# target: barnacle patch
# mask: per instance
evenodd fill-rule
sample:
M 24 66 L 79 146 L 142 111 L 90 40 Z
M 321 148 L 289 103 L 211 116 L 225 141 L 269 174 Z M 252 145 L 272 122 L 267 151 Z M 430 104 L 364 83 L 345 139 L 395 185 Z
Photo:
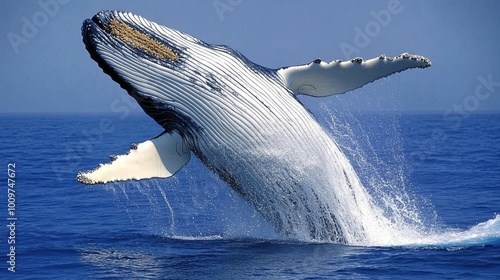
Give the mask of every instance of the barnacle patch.
M 167 58 L 171 60 L 177 60 L 179 57 L 168 47 L 162 44 L 148 36 L 134 29 L 130 26 L 126 24 L 113 19 L 104 27 L 109 33 L 118 37 L 127 43 L 152 55 L 160 59 L 164 59 Z

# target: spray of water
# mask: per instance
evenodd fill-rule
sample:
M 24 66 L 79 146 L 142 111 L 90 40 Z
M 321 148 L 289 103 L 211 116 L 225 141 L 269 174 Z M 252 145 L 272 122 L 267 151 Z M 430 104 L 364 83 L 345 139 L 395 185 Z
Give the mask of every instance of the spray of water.
M 391 113 L 385 114 L 373 114 L 367 113 L 354 116 L 350 111 L 334 110 L 331 104 L 323 103 L 321 109 L 325 116 L 323 122 L 327 124 L 328 129 L 332 136 L 341 146 L 359 175 L 360 179 L 375 203 L 375 207 L 380 208 L 385 218 L 389 220 L 388 230 L 390 238 L 375 238 L 370 245 L 383 246 L 405 246 L 423 248 L 449 248 L 453 249 L 488 244 L 498 244 L 500 240 L 500 215 L 495 214 L 493 218 L 485 222 L 480 223 L 468 229 L 452 229 L 445 226 L 438 226 L 438 216 L 432 205 L 425 198 L 414 196 L 405 168 L 408 164 L 405 159 L 398 121 L 398 114 Z
M 321 110 L 324 118 L 322 122 L 326 123 L 327 129 L 349 159 L 362 183 L 374 203 L 373 207 L 382 212 L 385 219 L 386 231 L 390 232 L 390 238 L 376 238 L 370 241 L 370 245 L 389 245 L 406 243 L 407 237 L 417 236 L 429 231 L 436 218 L 435 211 L 433 217 L 423 217 L 421 209 L 425 202 L 412 195 L 405 170 L 406 163 L 403 155 L 401 139 L 397 119 L 397 115 L 389 113 L 385 114 L 362 113 L 355 117 L 350 111 L 334 110 L 334 107 L 327 103 L 321 103 Z

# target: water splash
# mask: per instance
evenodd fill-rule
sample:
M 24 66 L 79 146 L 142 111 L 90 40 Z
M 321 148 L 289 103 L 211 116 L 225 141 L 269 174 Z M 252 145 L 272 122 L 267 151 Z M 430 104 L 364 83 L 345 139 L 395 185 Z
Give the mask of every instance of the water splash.
M 458 229 L 443 229 L 437 232 L 428 232 L 419 236 L 416 236 L 399 245 L 402 245 L 406 247 L 410 247 L 436 249 L 444 248 L 450 250 L 460 249 L 477 246 L 492 245 L 500 245 L 500 215 L 496 214 L 493 218 L 487 221 L 479 223 L 466 230 Z
M 370 246 L 399 246 L 435 248 L 456 248 L 500 243 L 500 215 L 496 214 L 494 218 L 465 230 L 461 229 L 451 229 L 444 226 L 438 226 L 438 215 L 431 203 L 425 198 L 418 197 L 411 192 L 412 186 L 408 182 L 408 176 L 405 168 L 408 164 L 405 159 L 398 121 L 396 114 L 366 114 L 361 117 L 354 116 L 351 112 L 338 110 L 334 112 L 334 107 L 323 102 L 321 109 L 326 116 L 323 121 L 327 124 L 329 130 L 349 158 L 361 179 L 365 187 L 373 198 L 377 207 L 383 210 L 384 215 L 390 222 L 386 229 L 389 237 L 381 235 L 371 240 Z
M 277 235 L 271 225 L 247 202 L 238 194 L 213 174 L 200 162 L 194 157 L 186 168 L 173 177 L 166 180 L 158 179 L 110 183 L 105 185 L 105 189 L 113 194 L 116 206 L 125 212 L 136 227 L 146 229 L 146 233 L 174 239 L 189 240 L 234 239 L 276 239 Z

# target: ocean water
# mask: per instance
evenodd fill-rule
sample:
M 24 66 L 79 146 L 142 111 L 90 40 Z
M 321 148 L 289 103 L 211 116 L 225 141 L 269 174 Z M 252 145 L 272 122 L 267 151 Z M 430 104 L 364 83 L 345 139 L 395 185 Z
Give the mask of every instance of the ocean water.
M 312 113 L 337 141 L 355 168 L 360 179 L 382 209 L 396 217 L 417 221 L 397 243 L 378 246 L 359 246 L 305 242 L 281 238 L 269 224 L 235 192 L 193 157 L 190 163 L 173 178 L 88 186 L 77 183 L 75 177 L 78 171 L 92 169 L 99 163 L 108 161 L 108 155 L 126 153 L 130 145 L 154 137 L 163 130 L 145 115 L 110 114 L 103 115 L 2 115 L 0 119 L 1 190 L 0 218 L 5 224 L 0 231 L 0 279 L 313 279 L 496 279 L 500 273 L 500 120 L 500 114 L 480 114 L 448 116 L 437 114 L 353 113 L 330 110 L 321 106 Z M 15 272 L 9 271 L 13 264 L 8 262 L 13 251 L 15 255 Z M 10 188 L 8 175 L 14 176 Z

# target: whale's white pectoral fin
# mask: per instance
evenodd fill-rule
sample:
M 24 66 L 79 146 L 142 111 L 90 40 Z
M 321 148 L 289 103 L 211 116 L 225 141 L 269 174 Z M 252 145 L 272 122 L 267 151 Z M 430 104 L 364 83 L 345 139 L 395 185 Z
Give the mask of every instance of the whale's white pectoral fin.
M 173 175 L 189 162 L 190 156 L 190 150 L 184 147 L 182 137 L 176 132 L 172 132 L 162 134 L 155 138 L 136 145 L 131 145 L 131 149 L 126 155 L 111 156 L 111 162 L 104 164 L 100 164 L 96 169 L 85 172 L 79 172 L 77 176 L 78 181 L 85 184 L 99 184 L 117 181 L 134 180 L 153 178 L 166 178 Z
M 277 71 L 284 80 L 286 85 L 295 95 L 302 94 L 314 96 L 318 97 L 344 93 L 355 89 L 383 77 L 412 68 L 425 68 L 431 66 L 430 60 L 421 56 L 404 53 L 393 58 L 387 57 L 384 55 L 366 61 L 361 58 L 356 58 L 349 61 L 333 61 L 329 63 L 324 62 L 318 59 L 309 64 L 284 68 Z

